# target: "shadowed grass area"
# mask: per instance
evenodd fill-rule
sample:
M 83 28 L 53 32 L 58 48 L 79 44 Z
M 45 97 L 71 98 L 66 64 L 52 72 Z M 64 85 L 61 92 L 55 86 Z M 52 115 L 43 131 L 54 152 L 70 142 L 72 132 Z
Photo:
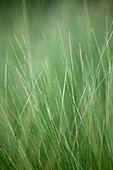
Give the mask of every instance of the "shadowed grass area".
M 112 50 L 113 39 L 112 37 L 113 31 L 112 14 L 109 6 L 105 9 L 106 3 L 101 3 L 90 5 L 86 3 L 71 3 L 70 5 L 66 3 L 57 4 L 56 7 L 53 6 L 45 11 L 38 7 L 33 8 L 25 5 L 23 0 L 23 4 L 19 5 L 17 9 L 12 8 L 11 12 L 9 8 L 9 17 L 1 9 L 0 18 L 1 28 L 0 33 L 1 37 L 0 58 L 1 63 L 0 72 L 0 169 L 82 169 L 113 169 L 113 146 L 112 142 L 113 138 L 112 132 L 113 110 L 113 79 Z M 4 14 L 7 19 L 4 23 Z

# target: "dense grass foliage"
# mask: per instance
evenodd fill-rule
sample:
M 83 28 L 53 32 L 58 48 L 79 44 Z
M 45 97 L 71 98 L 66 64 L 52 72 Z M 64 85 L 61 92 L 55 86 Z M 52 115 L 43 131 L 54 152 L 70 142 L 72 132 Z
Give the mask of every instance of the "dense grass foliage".
M 0 33 L 1 37 L 0 58 L 1 67 L 0 65 L 0 169 L 63 169 L 89 169 L 100 169 L 104 170 L 113 169 L 113 135 L 112 131 L 113 125 L 113 64 L 112 48 L 113 42 L 112 38 L 113 30 L 112 16 L 109 11 L 105 16 L 105 4 L 95 5 L 88 8 L 88 4 L 68 4 L 64 3 L 54 8 L 54 7 L 45 12 L 30 8 L 26 9 L 25 3 L 22 5 L 22 9 L 16 13 L 15 10 L 9 12 L 10 21 L 3 22 L 4 12 L 0 16 L 1 28 Z M 13 11 L 14 15 L 12 16 Z

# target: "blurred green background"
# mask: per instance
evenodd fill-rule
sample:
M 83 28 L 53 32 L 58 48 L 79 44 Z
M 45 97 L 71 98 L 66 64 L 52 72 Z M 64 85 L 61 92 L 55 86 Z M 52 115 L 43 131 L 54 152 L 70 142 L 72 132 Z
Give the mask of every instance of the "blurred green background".
M 113 5 L 112 0 L 100 0 L 96 1 L 92 0 L 69 0 L 71 1 L 65 0 L 60 1 L 58 0 L 42 0 L 38 1 L 34 0 L 33 1 L 27 0 L 18 1 L 10 0 L 1 0 L 0 3 L 0 61 L 1 65 L 0 70 L 0 87 L 3 87 L 3 81 L 4 74 L 3 76 L 4 65 L 6 53 L 8 53 L 8 57 L 12 64 L 15 60 L 14 53 L 12 50 L 10 42 L 15 46 L 17 46 L 18 52 L 21 57 L 20 52 L 17 43 L 15 42 L 14 33 L 18 37 L 19 41 L 23 48 L 23 50 L 27 52 L 27 47 L 29 55 L 32 59 L 34 69 L 40 68 L 42 62 L 47 58 L 51 69 L 59 66 L 58 72 L 62 72 L 61 67 L 61 61 L 59 60 L 63 54 L 61 44 L 60 36 L 58 28 L 58 22 L 60 27 L 60 28 L 63 39 L 63 41 L 67 56 L 68 56 L 69 52 L 69 33 L 70 31 L 72 45 L 73 55 L 77 56 L 79 52 L 79 48 L 78 47 L 80 43 L 82 49 L 85 54 L 89 51 L 86 50 L 92 51 L 91 48 L 93 41 L 91 30 L 92 27 L 94 31 L 101 50 L 102 49 L 106 27 L 106 14 L 107 16 L 107 20 L 109 27 L 112 21 L 113 15 L 112 9 Z M 24 43 L 24 38 L 27 40 L 27 44 Z

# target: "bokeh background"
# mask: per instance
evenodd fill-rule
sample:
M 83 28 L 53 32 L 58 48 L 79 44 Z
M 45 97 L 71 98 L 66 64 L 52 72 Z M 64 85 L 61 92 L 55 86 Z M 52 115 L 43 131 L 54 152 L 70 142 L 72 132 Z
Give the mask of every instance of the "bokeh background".
M 16 36 L 25 53 L 28 57 L 33 68 L 34 72 L 40 71 L 43 62 L 47 59 L 51 76 L 55 77 L 54 76 L 54 70 L 56 69 L 58 72 L 59 78 L 62 82 L 62 76 L 59 75 L 64 74 L 62 68 L 62 63 L 61 61 L 64 55 L 62 48 L 61 37 L 62 36 L 64 48 L 66 54 L 66 58 L 69 58 L 69 31 L 70 33 L 72 48 L 73 57 L 78 67 L 79 73 L 80 71 L 79 48 L 80 45 L 84 55 L 88 54 L 88 59 L 93 60 L 93 64 L 96 65 L 99 57 L 94 55 L 94 53 L 92 49 L 92 45 L 96 47 L 96 44 L 92 32 L 92 28 L 94 32 L 99 45 L 100 50 L 102 50 L 105 39 L 106 24 L 109 28 L 112 23 L 113 15 L 112 8 L 113 10 L 113 4 L 112 0 L 39 0 L 19 0 L 0 0 L 0 62 L 1 63 L 0 70 L 0 88 L 3 89 L 4 87 L 4 73 L 6 58 L 6 54 L 8 57 L 9 63 L 16 66 L 16 61 L 14 52 L 13 48 L 14 48 L 22 65 L 24 62 L 23 54 L 19 48 L 17 41 L 15 37 Z M 11 75 L 16 83 L 16 75 L 12 75 L 14 69 L 11 65 L 12 72 Z M 82 85 L 81 84 L 81 78 L 78 82 L 78 86 Z M 110 44 L 112 47 L 112 39 Z
M 41 62 L 44 62 L 46 58 L 47 58 L 52 75 L 53 69 L 57 69 L 59 73 L 58 75 L 62 74 L 62 69 L 61 59 L 63 55 L 61 44 L 60 36 L 58 26 L 59 25 L 62 36 L 65 50 L 68 57 L 69 51 L 69 31 L 71 35 L 72 48 L 74 57 L 78 56 L 79 50 L 79 43 L 83 51 L 86 55 L 88 49 L 88 53 L 92 51 L 91 48 L 93 41 L 91 30 L 92 27 L 94 31 L 101 50 L 102 49 L 106 27 L 106 18 L 110 27 L 113 18 L 113 14 L 112 10 L 113 8 L 113 4 L 112 0 L 59 0 L 23 0 L 0 0 L 0 62 L 1 63 L 0 70 L 0 88 L 4 88 L 4 69 L 6 54 L 7 53 L 9 61 L 13 64 L 15 64 L 15 58 L 14 53 L 11 46 L 11 42 L 13 44 L 15 49 L 22 60 L 22 55 L 18 47 L 17 42 L 15 42 L 15 38 L 14 34 L 18 37 L 19 41 L 27 55 L 31 58 L 34 70 L 41 67 Z M 15 80 L 16 76 L 13 76 Z

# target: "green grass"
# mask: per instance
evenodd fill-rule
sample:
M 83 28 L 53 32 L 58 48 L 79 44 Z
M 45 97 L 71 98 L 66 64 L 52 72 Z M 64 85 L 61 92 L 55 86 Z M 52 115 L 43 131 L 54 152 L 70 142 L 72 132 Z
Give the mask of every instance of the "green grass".
M 88 8 L 87 4 L 80 4 L 67 6 L 67 4 L 62 4 L 55 9 L 57 10 L 50 9 L 44 13 L 44 11 L 33 12 L 34 9 L 28 8 L 28 14 L 24 6 L 22 15 L 20 12 L 15 13 L 15 18 L 11 17 L 10 22 L 5 23 L 10 29 L 5 28 L 4 23 L 2 26 L 5 30 L 0 32 L 2 38 L 1 43 L 0 94 L 0 169 L 77 169 L 99 169 L 106 170 L 113 169 L 113 137 L 112 133 L 113 123 L 113 84 L 112 43 L 113 45 L 112 34 L 113 24 L 111 20 L 111 12 L 104 16 L 104 5 L 96 8 L 91 6 Z M 94 9 L 95 15 L 91 14 Z M 12 23 L 11 28 L 9 25 Z M 99 23 L 101 19 L 102 23 Z

